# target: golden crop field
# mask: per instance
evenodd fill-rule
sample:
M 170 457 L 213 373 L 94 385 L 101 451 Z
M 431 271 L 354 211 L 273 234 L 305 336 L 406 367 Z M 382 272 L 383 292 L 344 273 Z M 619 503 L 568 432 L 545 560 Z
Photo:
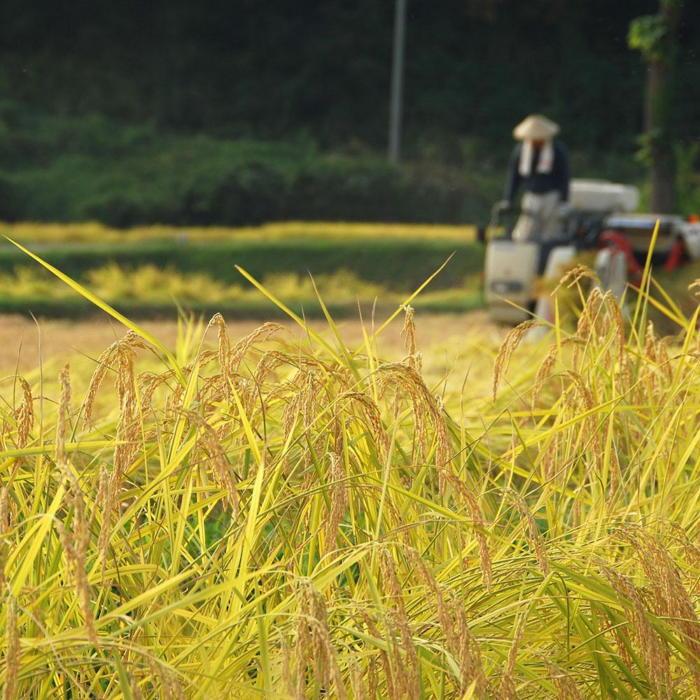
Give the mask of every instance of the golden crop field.
M 203 241 L 217 239 L 230 239 L 260 241 L 317 239 L 342 240 L 361 240 L 371 238 L 384 238 L 405 240 L 436 239 L 467 242 L 475 241 L 476 227 L 467 225 L 388 224 L 341 222 L 276 222 L 253 227 L 230 228 L 224 227 L 197 227 L 143 226 L 120 230 L 111 228 L 95 222 L 62 224 L 22 222 L 0 224 L 0 233 L 21 242 L 53 244 L 64 243 L 126 242 L 170 238 L 186 238 L 192 241 Z
M 111 263 L 86 272 L 85 283 L 93 292 L 110 303 L 131 302 L 143 304 L 156 303 L 164 304 L 202 302 L 212 305 L 239 302 L 243 304 L 260 299 L 260 292 L 242 278 L 240 284 L 230 284 L 213 278 L 205 272 L 183 273 L 171 268 L 160 268 L 153 265 L 144 265 L 131 269 Z M 388 289 L 385 285 L 361 279 L 351 271 L 342 269 L 330 274 L 311 275 L 288 272 L 268 275 L 263 280 L 265 287 L 278 296 L 291 303 L 307 302 L 316 303 L 315 287 L 326 298 L 336 303 L 354 303 L 357 299 L 368 304 L 379 298 L 384 305 L 400 303 L 407 294 Z M 7 273 L 0 272 L 0 297 L 6 300 L 50 299 L 55 301 L 76 299 L 75 291 L 38 266 L 23 265 Z M 479 295 L 479 279 L 472 275 L 459 287 L 426 292 L 420 296 L 420 303 L 446 301 Z
M 627 320 L 610 295 L 578 289 L 581 314 L 575 328 L 559 323 L 542 340 L 531 339 L 529 323 L 515 328 L 497 345 L 492 327 L 473 325 L 461 337 L 445 318 L 428 344 L 408 305 L 389 318 L 357 325 L 352 339 L 329 318 L 324 331 L 289 312 L 298 332 L 268 322 L 242 336 L 217 315 L 208 324 L 182 323 L 174 343 L 121 317 L 125 333 L 93 360 L 11 374 L 2 384 L 0 527 L 4 604 L 0 612 L 5 638 L 0 674 L 5 697 L 204 698 L 485 698 L 694 697 L 700 693 L 699 542 L 700 431 L 699 310 L 687 319 L 650 292 L 649 277 Z M 660 339 L 646 317 L 651 299 L 681 325 L 674 339 Z M 400 335 L 404 347 L 383 351 L 386 334 Z

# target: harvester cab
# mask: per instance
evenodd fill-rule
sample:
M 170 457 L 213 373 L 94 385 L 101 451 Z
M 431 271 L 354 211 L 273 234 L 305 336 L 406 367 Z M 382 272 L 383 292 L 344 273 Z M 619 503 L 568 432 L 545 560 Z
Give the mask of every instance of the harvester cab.
M 653 262 L 670 270 L 692 259 L 700 258 L 700 225 L 672 215 L 633 214 L 639 203 L 639 192 L 635 187 L 598 180 L 573 180 L 570 189 L 570 205 L 560 219 L 560 233 L 554 238 L 544 239 L 536 237 L 528 241 L 513 240 L 512 234 L 515 216 L 494 207 L 488 231 L 484 277 L 485 297 L 490 316 L 497 321 L 515 324 L 534 316 L 552 321 L 548 292 L 538 293 L 538 288 L 547 288 L 539 281 L 557 279 L 579 252 L 585 250 L 595 251 L 595 270 L 603 286 L 621 298 L 629 280 L 634 282 L 641 272 L 653 235 L 655 224 L 659 220 L 659 231 L 654 249 Z

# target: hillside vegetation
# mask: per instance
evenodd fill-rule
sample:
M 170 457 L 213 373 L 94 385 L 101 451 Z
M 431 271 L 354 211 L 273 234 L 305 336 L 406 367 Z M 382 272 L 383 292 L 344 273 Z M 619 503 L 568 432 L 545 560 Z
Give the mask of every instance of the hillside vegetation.
M 98 221 L 121 228 L 145 224 L 170 224 L 180 226 L 241 226 L 281 220 L 411 221 L 416 222 L 473 223 L 484 218 L 502 186 L 487 167 L 469 172 L 466 168 L 432 159 L 411 162 L 400 168 L 389 164 L 382 155 L 368 149 L 325 151 L 309 138 L 264 139 L 260 137 L 176 132 L 146 124 L 132 125 L 98 115 L 56 117 L 8 101 L 0 102 L 0 219 L 54 222 Z

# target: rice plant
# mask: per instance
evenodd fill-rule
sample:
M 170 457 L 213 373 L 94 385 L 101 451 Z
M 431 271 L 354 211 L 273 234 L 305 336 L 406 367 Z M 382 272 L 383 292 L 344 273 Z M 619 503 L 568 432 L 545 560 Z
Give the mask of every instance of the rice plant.
M 368 324 L 361 347 L 347 346 L 329 314 L 329 334 L 319 335 L 287 309 L 308 334 L 303 346 L 289 344 L 278 326 L 268 323 L 244 338 L 232 338 L 219 314 L 206 326 L 184 328 L 177 348 L 169 348 L 93 296 L 92 300 L 125 324 L 127 332 L 98 358 L 86 392 L 76 394 L 68 365 L 55 382 L 39 374 L 5 381 L 0 418 L 0 522 L 3 647 L 0 674 L 4 697 L 207 698 L 638 698 L 686 698 L 700 695 L 699 577 L 700 393 L 698 310 L 688 319 L 654 296 L 648 271 L 639 301 L 627 321 L 612 298 L 596 289 L 579 300 L 583 308 L 576 329 L 557 324 L 544 343 L 527 343 L 527 325 L 512 330 L 493 359 L 492 397 L 478 398 L 466 385 L 446 393 L 424 379 L 416 318 L 407 304 L 383 324 Z M 381 332 L 404 314 L 405 360 L 383 361 Z M 676 338 L 659 338 L 646 316 L 651 299 L 679 322 Z

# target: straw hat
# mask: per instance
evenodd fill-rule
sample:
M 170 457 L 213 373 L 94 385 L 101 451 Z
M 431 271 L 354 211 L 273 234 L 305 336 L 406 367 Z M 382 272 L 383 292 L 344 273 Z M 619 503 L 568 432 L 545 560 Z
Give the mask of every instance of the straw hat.
M 554 122 L 542 115 L 536 114 L 529 116 L 516 126 L 512 134 L 516 140 L 547 140 L 552 138 L 560 131 L 559 126 Z

